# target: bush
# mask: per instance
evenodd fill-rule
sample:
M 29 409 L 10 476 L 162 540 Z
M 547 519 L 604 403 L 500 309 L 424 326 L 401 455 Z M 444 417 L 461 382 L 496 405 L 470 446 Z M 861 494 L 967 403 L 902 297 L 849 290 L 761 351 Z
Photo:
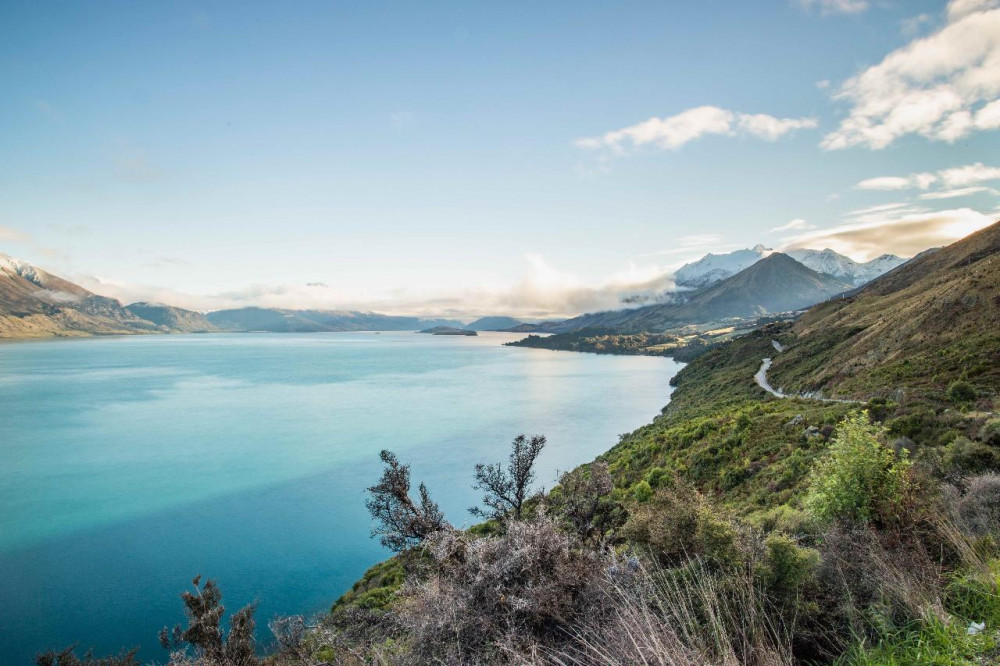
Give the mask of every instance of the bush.
M 632 495 L 635 500 L 641 503 L 647 502 L 652 498 L 654 494 L 650 485 L 647 481 L 643 480 L 635 484 L 632 489 Z
M 800 547 L 793 538 L 783 535 L 773 534 L 768 536 L 765 542 L 766 553 L 762 570 L 763 578 L 770 592 L 781 600 L 794 601 L 801 589 L 814 580 L 820 557 L 818 551 Z
M 898 456 L 885 444 L 886 430 L 869 422 L 867 411 L 845 419 L 840 425 L 834 440 L 825 455 L 814 465 L 804 506 L 820 520 L 840 520 L 852 522 L 863 522 L 875 519 L 886 521 L 898 516 L 911 484 L 910 474 L 911 466 L 904 448 Z
M 601 573 L 601 563 L 596 555 L 580 548 L 579 543 L 559 530 L 552 520 L 543 517 L 529 522 L 512 522 L 504 535 L 471 540 L 458 531 L 444 531 L 432 537 L 427 545 L 438 565 L 436 572 L 404 594 L 400 609 L 401 619 L 413 637 L 414 660 L 420 663 L 481 663 L 500 640 L 514 638 L 526 642 L 539 639 L 572 620 L 585 602 L 586 593 Z
M 946 395 L 951 402 L 958 404 L 967 403 L 973 401 L 977 396 L 976 390 L 969 382 L 962 380 L 956 380 L 949 385 Z
M 1000 535 L 1000 474 L 985 474 L 969 480 L 964 494 L 958 502 L 957 511 L 963 525 L 974 536 Z
M 942 453 L 942 465 L 947 472 L 960 473 L 980 473 L 1000 468 L 1000 450 L 979 442 L 973 441 L 963 436 L 959 436 L 950 444 L 945 447 Z

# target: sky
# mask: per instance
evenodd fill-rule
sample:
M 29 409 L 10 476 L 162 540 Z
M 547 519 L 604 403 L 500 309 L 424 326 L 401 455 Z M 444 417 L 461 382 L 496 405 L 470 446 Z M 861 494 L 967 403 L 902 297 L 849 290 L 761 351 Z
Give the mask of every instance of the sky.
M 1000 0 L 704 0 L 700 2 L 252 2 L 0 1 L 0 250 L 126 302 L 148 299 L 201 310 L 246 306 L 339 308 L 466 317 L 501 314 L 540 318 L 614 307 L 624 294 L 670 290 L 675 268 L 704 254 L 754 246 L 832 248 L 861 261 L 888 252 L 905 256 L 952 241 L 1000 218 Z

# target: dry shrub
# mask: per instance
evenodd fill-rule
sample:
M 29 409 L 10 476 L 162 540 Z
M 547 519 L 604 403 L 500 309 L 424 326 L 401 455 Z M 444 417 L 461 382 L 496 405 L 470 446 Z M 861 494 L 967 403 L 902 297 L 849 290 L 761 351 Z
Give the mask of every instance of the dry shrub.
M 499 644 L 526 647 L 536 641 L 547 641 L 575 618 L 584 607 L 600 573 L 600 559 L 595 553 L 582 549 L 576 540 L 560 531 L 553 521 L 543 516 L 531 521 L 511 523 L 503 535 L 475 539 L 456 531 L 443 531 L 428 539 L 427 546 L 437 563 L 437 570 L 423 582 L 403 591 L 400 616 L 410 635 L 414 659 L 418 661 L 443 661 L 447 663 L 481 662 L 497 658 Z
M 965 528 L 972 536 L 980 537 L 1000 534 L 1000 474 L 990 473 L 970 478 L 967 482 L 965 492 L 957 502 L 956 507 L 961 526 Z
M 566 665 L 617 665 L 645 664 L 663 666 L 696 664 L 766 666 L 793 664 L 789 630 L 777 624 L 764 595 L 748 567 L 719 573 L 698 559 L 689 560 L 684 566 L 668 570 L 644 565 L 633 557 L 626 566 L 608 567 L 602 579 L 602 597 L 588 615 L 570 629 L 570 643 L 562 648 L 545 650 L 543 660 L 523 660 L 527 663 L 548 663 Z

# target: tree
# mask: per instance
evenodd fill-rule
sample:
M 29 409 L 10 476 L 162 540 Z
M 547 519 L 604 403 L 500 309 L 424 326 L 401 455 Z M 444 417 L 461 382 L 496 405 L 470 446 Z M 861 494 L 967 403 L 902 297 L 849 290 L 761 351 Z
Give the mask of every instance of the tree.
M 214 581 L 208 580 L 204 585 L 200 585 L 201 575 L 193 579 L 194 592 L 183 591 L 182 595 L 189 626 L 183 630 L 178 624 L 171 633 L 165 626 L 160 633 L 160 643 L 167 650 L 176 651 L 184 649 L 188 645 L 193 646 L 202 663 L 214 666 L 258 666 L 260 662 L 256 655 L 256 644 L 254 636 L 255 624 L 254 615 L 256 608 L 255 604 L 247 605 L 231 616 L 229 636 L 225 637 L 220 623 L 226 608 L 221 603 L 222 597 L 220 589 Z
M 492 465 L 477 464 L 475 470 L 475 488 L 484 492 L 482 502 L 486 508 L 474 507 L 469 509 L 471 514 L 487 519 L 501 519 L 511 512 L 516 520 L 521 520 L 524 501 L 527 497 L 535 477 L 533 467 L 536 459 L 547 441 L 544 436 L 532 436 L 529 440 L 523 433 L 513 440 L 506 470 L 500 462 Z
M 372 529 L 371 536 L 381 535 L 381 545 L 396 551 L 401 551 L 424 540 L 430 534 L 450 527 L 436 503 L 430 499 L 426 486 L 422 483 L 418 487 L 419 502 L 415 503 L 410 497 L 410 466 L 400 464 L 394 453 L 384 449 L 380 454 L 381 461 L 386 465 L 379 483 L 367 489 L 366 508 L 377 523 Z

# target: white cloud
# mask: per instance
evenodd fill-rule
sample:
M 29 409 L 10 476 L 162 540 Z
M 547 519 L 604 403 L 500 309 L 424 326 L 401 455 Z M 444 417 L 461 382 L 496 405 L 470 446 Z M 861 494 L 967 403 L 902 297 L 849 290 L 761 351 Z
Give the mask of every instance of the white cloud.
M 1000 109 L 996 104 L 1000 90 L 1000 0 L 954 0 L 948 6 L 948 21 L 942 29 L 890 53 L 882 61 L 844 82 L 834 95 L 834 99 L 846 102 L 850 107 L 848 115 L 835 131 L 826 135 L 820 145 L 825 149 L 832 150 L 858 146 L 880 149 L 909 134 L 917 134 L 932 140 L 953 142 L 972 133 L 1000 126 Z
M 794 219 L 786 224 L 770 229 L 770 233 L 798 230 L 803 230 L 814 229 L 816 226 L 808 224 L 805 219 Z
M 982 192 L 989 192 L 994 193 L 997 191 L 990 188 L 981 186 L 970 187 L 923 193 L 918 197 L 922 200 L 937 200 L 955 198 L 966 196 Z
M 931 247 L 947 245 L 993 223 L 995 219 L 980 212 L 967 208 L 953 210 L 912 212 L 894 210 L 862 221 L 852 219 L 836 227 L 803 234 L 789 241 L 783 249 L 826 247 L 859 260 L 868 260 L 884 253 L 892 253 L 902 256 L 911 256 Z
M 744 114 L 712 106 L 703 106 L 686 110 L 678 114 L 662 118 L 654 117 L 639 123 L 598 136 L 578 139 L 573 144 L 583 149 L 609 148 L 622 153 L 627 147 L 639 148 L 651 144 L 666 151 L 676 149 L 691 141 L 707 135 L 748 135 L 771 141 L 797 129 L 812 128 L 818 126 L 815 118 L 779 118 L 764 114 Z
M 913 185 L 909 177 L 876 177 L 864 180 L 858 183 L 855 187 L 862 190 L 873 190 L 886 191 L 910 189 Z
M 867 0 L 796 0 L 799 5 L 806 9 L 816 9 L 824 16 L 835 14 L 851 14 L 863 12 L 869 8 L 869 4 Z
M 892 191 L 911 189 L 927 190 L 936 185 L 943 187 L 943 191 L 921 194 L 920 198 L 925 200 L 951 198 L 990 189 L 983 187 L 974 190 L 969 187 L 981 183 L 1000 179 L 1000 167 L 985 166 L 982 162 L 968 165 L 943 169 L 935 173 L 925 172 L 911 174 L 907 176 L 887 176 L 871 178 L 861 181 L 855 185 L 855 189 L 863 190 Z
M 944 184 L 950 187 L 960 187 L 993 180 L 1000 180 L 1000 167 L 988 167 L 981 163 L 975 163 L 975 164 L 951 168 L 940 171 L 939 174 Z

